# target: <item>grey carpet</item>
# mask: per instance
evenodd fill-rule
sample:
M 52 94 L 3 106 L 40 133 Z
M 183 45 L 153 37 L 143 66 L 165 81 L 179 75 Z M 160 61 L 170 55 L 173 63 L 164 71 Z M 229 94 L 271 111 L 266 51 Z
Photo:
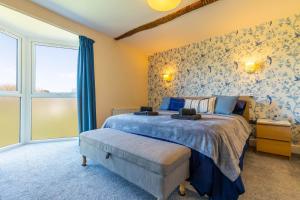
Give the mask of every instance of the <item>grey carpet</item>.
M 137 200 L 152 200 L 156 198 L 146 192 L 89 160 L 89 165 L 85 168 L 81 167 L 81 158 L 79 154 L 77 141 L 68 141 L 66 142 L 60 142 L 33 144 L 23 146 L 7 151 L 0 153 L 0 200 L 86 200 L 120 200 L 124 199 Z M 248 151 L 245 158 L 245 167 L 242 175 L 246 189 L 246 193 L 241 196 L 240 200 L 296 200 L 300 199 L 300 161 L 299 157 L 295 157 L 290 161 L 283 157 L 276 156 Z M 195 192 L 188 191 L 186 197 L 180 197 L 175 190 L 169 199 L 176 200 L 193 200 L 195 199 L 208 200 L 204 197 L 200 198 Z
M 240 200 L 300 200 L 300 159 L 299 155 L 293 155 L 291 161 L 286 157 L 256 152 L 249 150 L 246 154 L 244 161 L 244 169 L 242 175 L 243 180 L 246 190 L 245 194 L 241 196 Z
M 0 199 L 3 200 L 105 200 L 120 200 L 124 199 L 133 200 L 151 200 L 155 199 L 152 195 L 107 170 L 99 165 L 88 160 L 88 166 L 85 168 L 81 166 L 81 157 L 79 153 L 78 145 L 78 141 L 68 141 L 66 142 L 59 142 L 32 144 L 23 146 L 7 151 L 0 153 Z M 188 190 L 186 197 L 180 197 L 175 190 L 169 199 L 179 200 L 182 199 L 192 200 L 201 198 L 195 193 Z

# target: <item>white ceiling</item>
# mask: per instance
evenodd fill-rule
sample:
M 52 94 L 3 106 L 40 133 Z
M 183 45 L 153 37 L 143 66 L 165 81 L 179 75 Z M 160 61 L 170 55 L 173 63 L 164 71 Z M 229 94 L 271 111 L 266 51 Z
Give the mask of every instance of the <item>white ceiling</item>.
M 9 32 L 17 35 L 22 36 L 38 41 L 53 42 L 55 43 L 59 41 L 65 43 L 65 44 L 76 45 L 78 44 L 78 36 L 69 32 L 53 26 L 41 21 L 23 14 L 13 10 L 0 5 L 0 28 L 7 32 Z
M 146 0 L 30 0 L 40 5 L 58 13 L 68 18 L 83 24 L 91 28 L 107 34 L 112 37 L 116 37 L 132 29 L 151 21 L 161 17 L 173 11 L 165 12 L 158 12 L 151 9 L 148 5 Z M 185 6 L 198 0 L 183 0 L 177 9 Z
M 232 31 L 241 28 L 257 24 L 274 19 L 289 16 L 296 13 L 300 14 L 300 0 L 219 0 L 219 1 L 194 11 L 168 23 L 157 27 L 153 29 L 141 32 L 123 40 L 148 54 L 176 47 Z M 90 27 L 98 31 L 103 32 L 112 37 L 115 37 L 132 29 L 163 16 L 173 11 L 161 13 L 150 9 L 147 4 L 147 0 L 52 0 L 31 0 L 34 2 L 66 17 Z M 197 0 L 183 0 L 178 9 L 195 1 Z

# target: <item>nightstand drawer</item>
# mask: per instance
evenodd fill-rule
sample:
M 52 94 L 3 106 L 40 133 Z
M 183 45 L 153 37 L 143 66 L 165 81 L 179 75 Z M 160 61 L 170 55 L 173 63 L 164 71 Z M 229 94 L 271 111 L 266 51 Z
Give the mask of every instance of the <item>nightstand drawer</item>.
M 291 140 L 291 132 L 290 134 L 291 129 L 290 127 L 284 126 L 268 125 L 262 124 L 258 124 L 257 127 L 257 137 L 262 138 L 272 139 L 277 140 L 286 141 L 290 142 Z
M 256 147 L 257 151 L 260 151 L 270 153 L 287 156 L 290 157 L 291 155 L 291 146 L 290 142 L 286 142 L 274 140 L 270 140 L 266 139 L 257 138 L 256 143 Z

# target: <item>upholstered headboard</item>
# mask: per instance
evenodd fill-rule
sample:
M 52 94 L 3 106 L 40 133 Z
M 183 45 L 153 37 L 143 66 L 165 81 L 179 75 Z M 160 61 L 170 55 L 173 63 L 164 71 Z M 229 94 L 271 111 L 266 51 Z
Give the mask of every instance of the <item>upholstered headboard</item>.
M 250 109 L 253 102 L 253 97 L 251 96 L 240 96 L 239 99 L 240 100 L 246 101 L 247 102 L 245 110 L 243 116 L 249 123 L 250 119 Z M 207 96 L 198 96 L 196 97 L 184 97 L 182 98 L 195 99 L 199 99 L 210 98 Z

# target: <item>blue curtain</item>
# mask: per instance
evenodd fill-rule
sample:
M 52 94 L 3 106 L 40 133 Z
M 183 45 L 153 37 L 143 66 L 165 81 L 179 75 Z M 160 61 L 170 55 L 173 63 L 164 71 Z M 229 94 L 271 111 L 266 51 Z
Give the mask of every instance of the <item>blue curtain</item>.
M 96 110 L 95 91 L 94 68 L 94 58 L 93 45 L 94 41 L 84 36 L 79 36 L 79 42 L 80 46 L 79 47 L 78 59 L 77 80 L 77 95 L 78 113 L 79 131 L 80 133 L 86 131 L 98 128 L 97 127 L 96 120 Z

